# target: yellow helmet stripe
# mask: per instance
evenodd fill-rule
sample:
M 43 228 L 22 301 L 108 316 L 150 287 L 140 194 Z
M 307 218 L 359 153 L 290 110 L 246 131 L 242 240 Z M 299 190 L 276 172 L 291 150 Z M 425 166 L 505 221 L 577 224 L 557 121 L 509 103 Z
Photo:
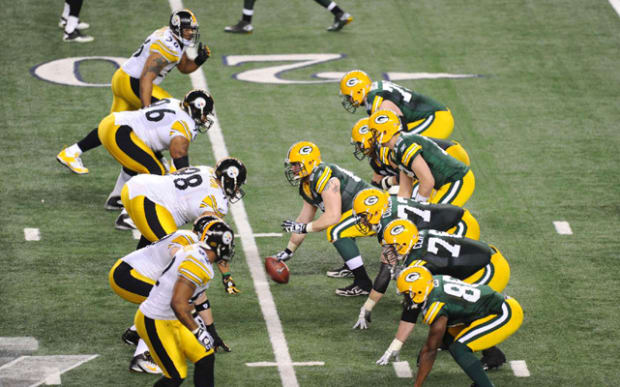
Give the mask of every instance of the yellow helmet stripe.
M 326 167 L 322 174 L 319 178 L 315 186 L 317 193 L 321 194 L 324 189 L 326 184 L 329 180 L 331 178 L 332 172 L 331 168 L 330 167 Z
M 409 166 L 412 159 L 421 149 L 420 145 L 416 143 L 412 143 L 407 149 L 404 153 L 401 159 L 401 161 L 404 165 Z
M 431 305 L 428 310 L 424 317 L 424 322 L 428 324 L 429 325 L 431 325 L 438 313 L 445 304 L 445 303 L 437 301 L 432 304 Z

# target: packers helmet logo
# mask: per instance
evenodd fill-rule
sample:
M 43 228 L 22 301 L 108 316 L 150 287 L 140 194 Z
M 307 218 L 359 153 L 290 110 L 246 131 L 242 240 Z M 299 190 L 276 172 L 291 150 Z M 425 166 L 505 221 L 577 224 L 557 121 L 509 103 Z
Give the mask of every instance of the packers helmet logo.
M 313 149 L 311 146 L 305 146 L 301 148 L 300 147 L 299 154 L 304 155 L 308 155 L 312 153 Z
M 406 275 L 405 280 L 407 282 L 414 282 L 422 277 L 420 275 L 418 272 L 413 272 Z
M 394 236 L 398 235 L 404 232 L 405 231 L 405 227 L 402 225 L 397 225 L 390 230 L 390 234 Z
M 349 87 L 353 87 L 361 82 L 358 78 L 353 78 L 355 77 L 351 78 L 346 81 L 346 85 Z
M 363 135 L 368 133 L 369 131 L 369 126 L 367 125 L 363 125 L 358 129 L 358 133 Z
M 375 123 L 379 124 L 383 124 L 389 121 L 390 121 L 390 117 L 387 115 L 382 114 L 375 117 Z
M 233 234 L 229 231 L 225 231 L 222 235 L 222 242 L 226 245 L 230 245 L 233 239 Z
M 379 200 L 379 198 L 377 196 L 373 195 L 374 196 L 370 196 L 364 200 L 364 204 L 367 206 L 372 206 L 378 202 Z

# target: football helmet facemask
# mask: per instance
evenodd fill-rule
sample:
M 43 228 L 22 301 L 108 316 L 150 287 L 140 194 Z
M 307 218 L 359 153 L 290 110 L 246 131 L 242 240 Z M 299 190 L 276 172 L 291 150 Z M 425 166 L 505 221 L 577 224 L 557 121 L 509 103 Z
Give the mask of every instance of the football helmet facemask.
M 365 72 L 360 70 L 352 70 L 345 74 L 340 81 L 340 92 L 342 99 L 342 105 L 349 113 L 354 113 L 358 107 L 362 105 L 371 87 L 371 80 Z
M 389 200 L 389 195 L 387 192 L 374 188 L 368 188 L 361 191 L 356 194 L 353 201 L 352 212 L 356 219 L 356 228 L 365 235 L 371 231 L 379 232 L 379 223 L 382 216 L 388 208 Z
M 387 224 L 381 235 L 383 250 L 384 254 L 391 255 L 393 254 L 397 260 L 401 260 L 408 255 L 412 248 L 418 240 L 419 236 L 417 227 L 409 219 L 396 219 Z
M 228 199 L 231 203 L 235 203 L 244 197 L 245 193 L 241 186 L 246 183 L 247 175 L 247 170 L 244 164 L 236 158 L 232 157 L 228 157 L 219 161 L 215 169 L 215 174 L 218 181 Z
M 402 129 L 402 124 L 400 119 L 392 110 L 378 110 L 369 117 L 369 129 L 373 135 L 373 143 L 383 146 L 392 139 L 392 137 Z
M 310 141 L 302 141 L 292 145 L 289 150 L 285 163 L 285 176 L 291 185 L 295 186 L 298 185 L 301 179 L 310 175 L 314 169 L 321 163 L 321 157 L 319 147 Z
M 433 278 L 431 272 L 426 267 L 415 265 L 407 268 L 400 273 L 397 279 L 397 288 L 399 292 L 408 295 L 413 302 L 417 304 L 422 304 L 426 299 L 434 287 Z
M 373 140 L 373 133 L 369 130 L 368 121 L 368 117 L 358 120 L 352 129 L 351 143 L 355 148 L 353 153 L 354 157 L 358 160 L 363 160 L 366 156 L 371 157 L 375 150 L 375 143 Z
M 172 13 L 169 23 L 169 27 L 174 37 L 185 46 L 194 47 L 199 40 L 200 36 L 199 29 L 199 25 L 193 12 L 188 9 L 184 9 Z M 186 38 L 184 34 L 185 30 L 190 30 L 190 36 Z
M 231 261 L 235 253 L 234 237 L 234 233 L 230 226 L 220 219 L 211 215 L 205 215 L 196 219 L 194 223 L 194 232 L 200 236 L 200 242 L 207 246 L 208 249 L 213 251 L 217 255 L 215 262 L 222 260 Z
M 214 120 L 211 114 L 213 110 L 214 101 L 210 94 L 205 90 L 199 89 L 195 89 L 188 92 L 185 96 L 182 103 L 182 107 L 192 118 L 196 124 L 198 129 L 202 133 L 207 132 L 213 124 Z

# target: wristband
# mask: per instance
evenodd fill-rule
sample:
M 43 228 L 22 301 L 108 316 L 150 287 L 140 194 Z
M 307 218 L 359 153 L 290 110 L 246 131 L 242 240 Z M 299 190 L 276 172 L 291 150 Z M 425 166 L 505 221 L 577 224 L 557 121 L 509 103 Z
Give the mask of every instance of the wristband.
M 363 306 L 366 311 L 371 312 L 374 307 L 376 303 L 377 302 L 371 299 L 369 297 L 364 304 Z
M 415 201 L 420 202 L 427 202 L 429 198 L 429 196 L 423 196 L 418 193 L 417 195 L 416 193 Z
M 291 254 L 295 252 L 295 251 L 299 246 L 299 245 L 294 243 L 291 241 L 289 241 L 287 247 Z
M 308 223 L 307 225 L 306 223 L 306 230 L 305 228 L 306 233 L 309 233 L 314 231 L 312 225 L 312 223 Z
M 190 166 L 189 165 L 189 157 L 186 155 L 181 157 L 173 159 L 174 165 L 176 169 L 179 169 Z

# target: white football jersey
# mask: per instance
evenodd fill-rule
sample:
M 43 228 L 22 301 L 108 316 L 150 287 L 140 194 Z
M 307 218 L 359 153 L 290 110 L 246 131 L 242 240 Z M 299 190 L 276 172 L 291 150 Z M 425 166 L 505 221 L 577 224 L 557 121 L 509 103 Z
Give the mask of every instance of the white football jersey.
M 178 277 L 183 277 L 190 281 L 196 286 L 192 298 L 193 299 L 209 287 L 209 282 L 214 276 L 214 269 L 205 252 L 201 246 L 207 246 L 194 244 L 185 247 L 175 254 L 170 265 L 162 274 L 159 278 L 156 284 L 151 290 L 146 300 L 141 304 L 139 308 L 145 316 L 152 319 L 165 320 L 175 320 L 176 317 L 173 310 L 170 305 L 173 293 L 174 286 Z
M 150 34 L 138 50 L 120 67 L 130 76 L 137 79 L 141 77 L 146 61 L 150 54 L 155 52 L 160 54 L 166 58 L 170 63 L 166 65 L 153 81 L 153 83 L 159 85 L 165 77 L 180 61 L 185 50 L 181 45 L 174 37 L 168 26 L 155 30 L 151 35 Z
M 199 241 L 199 237 L 193 232 L 188 230 L 179 230 L 166 236 L 150 245 L 134 251 L 121 259 L 128 264 L 140 274 L 152 280 L 157 280 L 165 268 L 169 265 L 173 255 L 171 253 L 173 248 L 181 248 L 195 243 Z
M 130 199 L 143 195 L 152 201 L 164 207 L 170 211 L 178 227 L 193 221 L 199 216 L 206 211 L 214 212 L 217 216 L 222 217 L 228 213 L 228 200 L 218 184 L 212 167 L 204 166 L 192 166 L 164 176 L 148 174 L 140 174 L 133 177 L 126 183 L 129 191 Z
M 135 111 L 126 111 L 113 113 L 115 117 L 115 125 L 126 125 L 132 128 L 133 132 L 153 151 L 160 151 L 169 149 L 170 143 L 174 137 L 181 136 L 191 142 L 197 138 L 199 132 L 194 121 L 189 114 L 181 108 L 181 101 L 172 98 L 159 101 L 146 108 Z

